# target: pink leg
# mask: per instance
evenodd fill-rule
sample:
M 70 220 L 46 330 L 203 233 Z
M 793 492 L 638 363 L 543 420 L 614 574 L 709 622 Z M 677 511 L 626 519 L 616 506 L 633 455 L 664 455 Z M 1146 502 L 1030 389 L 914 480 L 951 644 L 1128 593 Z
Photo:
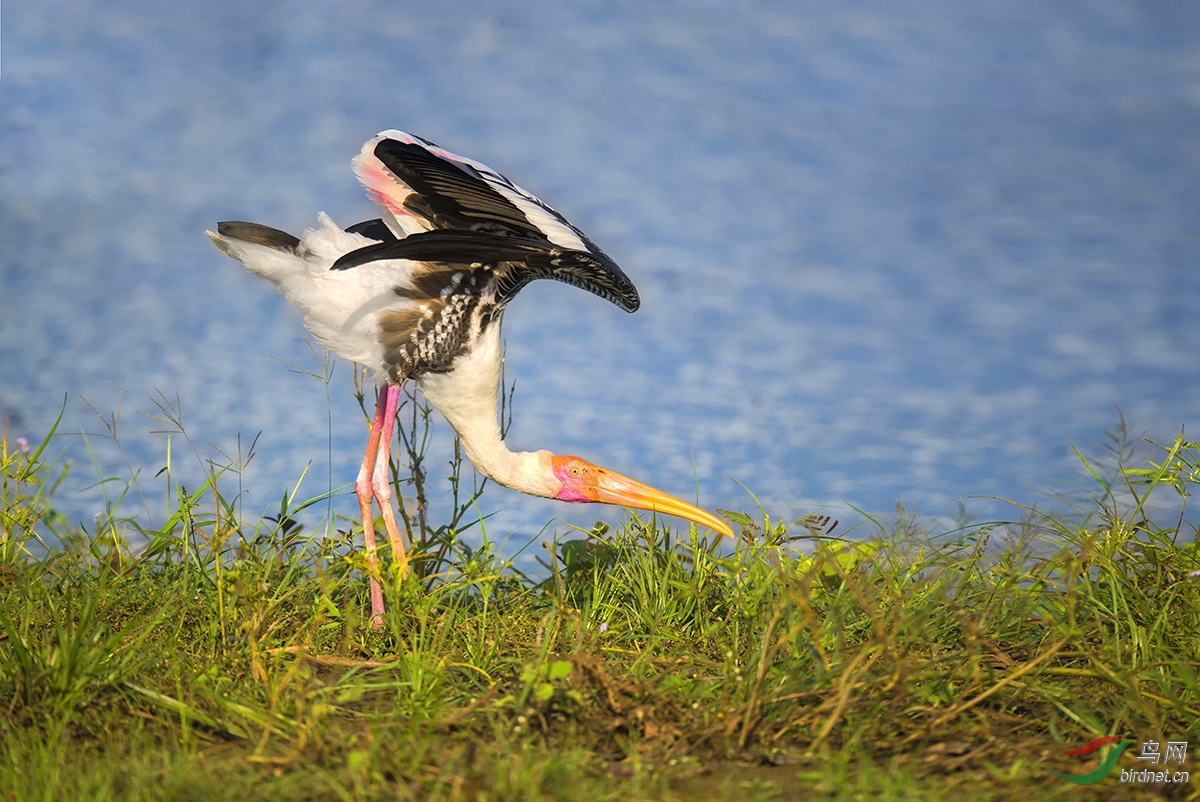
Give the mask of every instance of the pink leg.
M 365 453 L 364 460 L 355 484 L 363 524 L 365 547 L 367 555 L 370 586 L 371 614 L 372 622 L 375 628 L 382 628 L 384 607 L 382 593 L 379 581 L 372 503 L 373 490 L 372 485 L 372 471 L 376 458 L 386 410 L 385 389 L 381 389 L 377 401 L 377 406 Z
M 393 512 L 391 486 L 389 481 L 390 453 L 393 429 L 398 403 L 400 388 L 394 385 L 388 385 L 386 389 L 387 395 L 387 407 L 384 414 L 372 480 L 374 496 L 378 503 L 389 535 L 395 564 L 402 578 L 407 577 L 409 570 L 403 539 Z

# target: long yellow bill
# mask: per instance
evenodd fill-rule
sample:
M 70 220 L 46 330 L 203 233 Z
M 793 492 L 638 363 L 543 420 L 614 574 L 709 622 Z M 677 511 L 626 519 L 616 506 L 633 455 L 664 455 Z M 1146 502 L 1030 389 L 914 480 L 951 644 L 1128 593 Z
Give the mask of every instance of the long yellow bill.
M 728 522 L 706 511 L 633 479 L 597 466 L 594 489 L 597 502 L 617 505 L 650 511 L 662 515 L 669 515 L 685 519 L 731 538 L 735 536 Z

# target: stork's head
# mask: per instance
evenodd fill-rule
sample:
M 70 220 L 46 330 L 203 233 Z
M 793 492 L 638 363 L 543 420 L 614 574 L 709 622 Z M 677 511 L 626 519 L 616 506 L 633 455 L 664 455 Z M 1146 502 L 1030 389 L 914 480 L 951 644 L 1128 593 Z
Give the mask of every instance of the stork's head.
M 659 514 L 679 517 L 733 538 L 733 530 L 727 522 L 708 512 L 630 478 L 593 464 L 578 456 L 552 456 L 551 463 L 555 477 L 562 485 L 555 497 L 559 500 L 578 503 L 597 502 L 651 511 Z

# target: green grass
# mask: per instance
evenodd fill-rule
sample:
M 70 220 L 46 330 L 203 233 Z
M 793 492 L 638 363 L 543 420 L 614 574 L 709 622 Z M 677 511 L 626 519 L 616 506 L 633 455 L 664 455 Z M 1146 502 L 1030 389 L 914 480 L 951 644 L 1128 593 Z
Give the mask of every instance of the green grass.
M 212 468 L 198 490 L 171 484 L 172 505 L 158 525 L 110 512 L 90 533 L 71 526 L 52 511 L 53 489 L 65 478 L 40 449 L 27 453 L 5 437 L 0 450 L 0 796 L 8 800 L 272 799 L 625 800 L 1158 798 L 1164 786 L 1123 786 L 1113 777 L 1086 789 L 1060 781 L 1047 770 L 1081 775 L 1098 761 L 1061 754 L 1099 735 L 1120 734 L 1138 741 L 1200 739 L 1200 554 L 1183 515 L 1156 524 L 1148 513 L 1154 501 L 1182 500 L 1200 479 L 1200 448 L 1179 438 L 1150 461 L 1094 473 L 1099 504 L 1069 517 L 1013 505 L 1015 521 L 968 525 L 942 535 L 903 511 L 887 521 L 870 516 L 846 539 L 825 516 L 787 523 L 767 514 L 733 515 L 743 532 L 735 548 L 721 548 L 634 517 L 621 532 L 604 529 L 546 549 L 547 580 L 530 579 L 489 546 L 469 551 L 459 540 L 466 510 L 483 487 L 466 490 L 452 522 L 435 528 L 416 512 L 406 517 L 423 559 L 408 580 L 398 582 L 384 559 L 388 614 L 382 631 L 367 627 L 365 566 L 351 521 L 331 537 L 301 538 L 294 520 L 322 508 L 286 495 L 276 520 L 245 521 L 225 491 L 238 467 Z M 1170 798 L 1197 799 L 1196 778 Z M 398 469 L 397 489 L 414 492 Z

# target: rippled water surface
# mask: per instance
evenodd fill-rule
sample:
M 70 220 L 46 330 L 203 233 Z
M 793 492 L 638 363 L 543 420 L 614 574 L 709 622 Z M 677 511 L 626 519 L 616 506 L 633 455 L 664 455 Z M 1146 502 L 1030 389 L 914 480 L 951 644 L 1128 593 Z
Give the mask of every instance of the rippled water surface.
M 1033 490 L 1076 470 L 1069 445 L 1097 442 L 1122 408 L 1136 429 L 1166 441 L 1199 410 L 1200 6 L 1170 2 L 959 2 L 523 3 L 48 3 L 4 9 L 0 106 L 0 409 L 13 435 L 39 439 L 69 395 L 63 430 L 99 429 L 81 396 L 107 415 L 124 395 L 121 440 L 157 511 L 166 446 L 150 396 L 176 397 L 202 456 L 263 434 L 242 485 L 249 510 L 269 509 L 311 460 L 304 494 L 353 480 L 366 427 L 353 399 L 350 366 L 338 364 L 329 389 L 278 360 L 315 368 L 296 314 L 271 287 L 213 249 L 202 233 L 220 219 L 248 219 L 299 232 L 323 209 L 344 225 L 376 215 L 349 170 L 349 160 L 377 130 L 402 127 L 491 165 L 555 205 L 621 264 L 642 291 L 643 308 L 633 316 L 573 288 L 542 282 L 527 288 L 505 316 L 509 378 L 517 381 L 513 444 L 580 455 L 680 494 L 712 507 L 753 507 L 736 478 L 773 513 L 794 518 L 824 503 L 888 511 L 899 498 L 930 511 L 965 493 L 1037 500 Z M 578 524 L 620 515 L 492 491 L 484 500 L 495 534 L 523 542 L 556 514 Z M 76 467 L 60 506 L 85 521 L 101 507 L 84 441 L 76 436 L 54 444 Z M 92 439 L 102 473 L 128 474 L 112 444 Z M 432 444 L 431 476 L 442 477 L 450 448 L 444 437 Z M 178 467 L 189 454 L 176 439 L 171 452 Z

